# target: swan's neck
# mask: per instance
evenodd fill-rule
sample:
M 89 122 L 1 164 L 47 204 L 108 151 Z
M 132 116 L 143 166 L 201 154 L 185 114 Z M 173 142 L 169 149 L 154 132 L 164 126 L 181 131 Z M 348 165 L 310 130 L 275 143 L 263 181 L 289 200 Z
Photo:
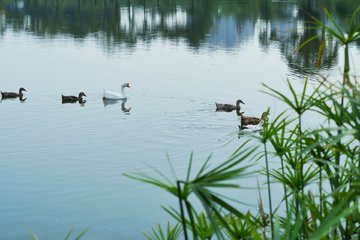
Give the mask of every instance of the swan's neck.
M 240 109 L 240 102 L 236 102 L 236 108 L 239 109 Z
M 124 97 L 126 96 L 124 92 L 124 90 L 125 86 L 122 86 L 121 88 L 121 92 Z

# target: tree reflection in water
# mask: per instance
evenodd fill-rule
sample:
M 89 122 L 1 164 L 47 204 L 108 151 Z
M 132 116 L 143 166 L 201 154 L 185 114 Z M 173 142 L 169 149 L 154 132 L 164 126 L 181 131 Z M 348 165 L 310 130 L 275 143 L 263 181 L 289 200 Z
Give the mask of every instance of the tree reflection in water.
M 267 0 L 253 1 L 236 1 L 204 0 L 195 1 L 191 0 L 173 0 L 169 1 L 159 0 L 141 0 L 137 1 L 123 0 L 59 0 L 17 1 L 5 0 L 0 2 L 0 37 L 8 27 L 15 32 L 25 31 L 36 36 L 47 38 L 52 38 L 60 36 L 71 37 L 81 42 L 87 38 L 95 38 L 107 54 L 112 54 L 123 48 L 129 53 L 135 50 L 139 42 L 150 44 L 157 39 L 170 40 L 175 43 L 185 42 L 195 52 L 202 48 L 222 50 L 227 52 L 236 51 L 247 46 L 243 44 L 251 37 L 257 36 L 262 49 L 266 54 L 271 44 L 278 44 L 280 52 L 286 61 L 293 74 L 301 76 L 316 73 L 317 50 L 323 39 L 315 40 L 301 49 L 297 54 L 292 54 L 300 43 L 307 39 L 323 33 L 311 29 L 286 32 L 291 29 L 308 27 L 309 16 L 305 12 L 309 13 L 324 22 L 328 21 L 316 0 L 282 1 L 271 2 Z M 345 26 L 352 11 L 356 6 L 355 1 L 341 4 L 337 1 L 329 0 L 322 3 L 335 17 L 341 26 Z M 323 53 L 322 68 L 331 69 L 337 64 L 339 52 L 339 42 L 329 41 Z

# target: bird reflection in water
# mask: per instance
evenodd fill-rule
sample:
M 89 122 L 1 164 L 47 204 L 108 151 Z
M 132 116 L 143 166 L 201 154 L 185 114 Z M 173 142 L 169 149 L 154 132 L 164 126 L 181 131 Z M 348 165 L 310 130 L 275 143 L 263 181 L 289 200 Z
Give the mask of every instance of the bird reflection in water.
M 254 135 L 255 134 L 260 134 L 258 135 L 262 136 L 262 132 L 264 120 L 262 120 L 259 122 L 260 123 L 255 125 L 240 123 L 242 124 L 237 126 L 239 127 L 238 139 L 240 139 L 240 138 L 250 134 Z
M 262 130 L 253 131 L 251 132 L 247 132 L 240 130 L 238 133 L 238 139 L 242 138 L 243 137 L 251 135 L 255 135 L 262 136 L 263 134 Z
M 85 107 L 86 100 L 80 99 L 82 100 L 62 100 L 62 104 L 69 103 L 74 103 L 79 102 L 80 106 L 81 107 Z
M 103 99 L 104 107 L 109 106 L 107 105 L 112 105 L 117 104 L 121 102 L 121 111 L 128 115 L 130 114 L 131 107 L 126 109 L 125 104 L 127 101 L 127 99 L 119 100 L 113 100 L 107 99 Z
M 28 98 L 23 98 L 23 91 L 28 91 L 26 90 L 22 87 L 19 88 L 19 93 L 13 92 L 4 92 L 0 91 L 1 95 L 1 99 L 0 101 L 1 103 L 3 99 L 14 99 L 19 97 L 19 100 L 23 102 L 24 101 Z
M 23 98 L 23 96 L 20 96 L 19 99 L 21 102 L 26 102 L 24 101 L 28 98 Z
M 231 112 L 234 110 L 220 109 L 216 109 L 215 112 Z M 235 111 L 236 111 L 237 116 L 242 116 L 242 115 L 244 112 L 245 111 L 241 112 L 240 113 L 240 109 L 236 109 Z
M 84 92 L 80 92 L 78 97 L 76 96 L 67 96 L 61 95 L 62 97 L 62 101 L 63 105 L 65 103 L 74 103 L 78 101 L 79 101 L 80 107 L 84 107 L 85 105 L 86 100 L 83 100 L 84 95 L 86 97 L 87 97 L 85 93 Z
M 3 97 L 0 99 L 0 102 L 1 104 L 3 100 L 12 100 L 13 101 L 17 99 L 13 97 Z M 24 101 L 28 98 L 23 98 L 23 96 L 20 96 L 19 99 L 20 102 L 26 102 Z

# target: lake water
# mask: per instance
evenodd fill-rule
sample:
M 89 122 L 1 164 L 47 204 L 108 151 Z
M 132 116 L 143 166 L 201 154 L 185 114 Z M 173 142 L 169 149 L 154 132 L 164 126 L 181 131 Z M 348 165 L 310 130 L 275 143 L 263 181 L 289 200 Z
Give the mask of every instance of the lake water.
M 3 99 L 0 103 L 0 239 L 30 239 L 29 229 L 41 238 L 63 239 L 72 226 L 76 226 L 73 237 L 89 227 L 83 239 L 145 239 L 136 231 L 147 232 L 158 223 L 165 224 L 173 220 L 159 205 L 178 207 L 177 199 L 158 188 L 126 178 L 121 174 L 137 169 L 152 173 L 148 164 L 169 176 L 168 154 L 180 179 L 185 177 L 190 154 L 194 152 L 194 171 L 198 170 L 210 154 L 213 167 L 227 159 L 248 137 L 237 137 L 239 118 L 236 113 L 215 112 L 215 102 L 235 103 L 238 98 L 245 102 L 242 108 L 246 115 L 259 116 L 270 107 L 271 118 L 284 110 L 284 104 L 261 92 L 264 83 L 280 91 L 285 91 L 287 77 L 298 90 L 302 88 L 306 74 L 310 73 L 311 84 L 316 85 L 316 61 L 318 42 L 308 46 L 297 54 L 292 54 L 302 41 L 317 32 L 299 31 L 289 34 L 286 30 L 304 26 L 306 15 L 300 12 L 301 7 L 329 23 L 315 1 L 283 2 L 194 1 L 152 2 L 108 1 L 59 1 L 54 0 L 22 1 L 0 0 L 0 41 L 1 91 L 16 91 L 21 87 L 26 88 L 25 101 Z M 328 50 L 324 54 L 323 66 L 320 73 L 338 77 L 343 57 L 343 49 L 337 42 L 330 42 Z M 126 102 L 104 102 L 101 97 L 104 88 L 119 92 L 123 82 L 129 82 L 131 88 L 124 89 L 128 97 Z M 335 19 L 344 25 L 355 6 L 344 4 L 340 12 L 338 4 L 325 1 L 331 12 L 336 10 Z M 230 196 L 252 204 L 257 202 L 257 189 L 224 192 Z M 82 91 L 86 93 L 86 103 L 62 104 L 61 95 L 77 95 Z M 351 45 L 352 63 L 359 62 L 359 43 Z M 311 116 L 304 121 L 307 126 L 315 125 L 319 120 Z M 239 184 L 256 188 L 257 184 L 255 179 Z M 279 202 L 282 196 L 280 192 L 274 195 L 274 201 Z M 266 202 L 265 189 L 262 198 Z M 243 205 L 242 212 L 249 208 Z

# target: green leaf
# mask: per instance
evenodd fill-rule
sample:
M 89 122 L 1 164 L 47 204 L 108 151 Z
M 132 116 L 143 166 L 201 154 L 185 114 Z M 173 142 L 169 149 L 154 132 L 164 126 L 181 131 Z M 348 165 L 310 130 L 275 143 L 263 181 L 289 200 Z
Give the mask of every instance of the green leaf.
M 85 229 L 77 238 L 74 239 L 77 240 L 78 240 L 90 229 L 89 228 Z
M 69 232 L 65 238 L 65 240 L 67 240 L 69 238 L 75 227 L 74 225 L 70 230 Z
M 29 232 L 31 236 L 32 240 L 39 240 L 39 238 L 35 235 L 37 234 L 33 234 L 29 229 Z

